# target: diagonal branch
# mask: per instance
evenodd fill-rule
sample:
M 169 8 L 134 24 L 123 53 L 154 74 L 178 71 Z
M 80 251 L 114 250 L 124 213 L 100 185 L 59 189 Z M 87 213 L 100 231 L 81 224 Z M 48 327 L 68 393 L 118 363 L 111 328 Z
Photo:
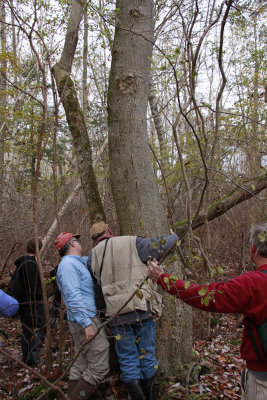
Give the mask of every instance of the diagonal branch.
M 258 177 L 246 184 L 241 187 L 237 187 L 228 193 L 219 200 L 213 204 L 208 207 L 207 215 L 199 214 L 195 219 L 192 226 L 192 229 L 196 229 L 204 224 L 206 220 L 210 221 L 222 215 L 229 210 L 238 204 L 255 196 L 263 190 L 267 188 L 267 173 L 262 176 Z M 175 224 L 177 228 L 176 229 L 177 234 L 183 236 L 186 230 L 186 227 L 188 223 L 186 219 L 179 221 Z

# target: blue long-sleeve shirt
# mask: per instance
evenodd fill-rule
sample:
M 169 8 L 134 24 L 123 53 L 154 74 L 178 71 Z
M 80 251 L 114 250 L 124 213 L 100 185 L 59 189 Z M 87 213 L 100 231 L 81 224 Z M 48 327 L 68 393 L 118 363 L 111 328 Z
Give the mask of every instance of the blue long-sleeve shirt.
M 58 267 L 57 274 L 57 280 L 58 286 L 62 294 L 67 311 L 67 317 L 70 321 L 79 323 L 84 328 L 91 324 L 91 320 L 97 313 L 94 294 L 94 286 L 92 278 L 86 266 L 87 261 L 87 257 L 82 257 L 71 255 L 65 255 L 62 259 Z
M 15 315 L 19 308 L 18 301 L 4 292 L 0 289 L 0 314 L 3 316 L 7 317 L 11 317 Z
M 17 312 L 19 308 L 18 301 L 4 292 L 0 289 L 0 315 L 4 316 L 5 317 L 10 317 L 14 316 Z M 0 348 L 1 346 L 1 339 L 0 341 Z

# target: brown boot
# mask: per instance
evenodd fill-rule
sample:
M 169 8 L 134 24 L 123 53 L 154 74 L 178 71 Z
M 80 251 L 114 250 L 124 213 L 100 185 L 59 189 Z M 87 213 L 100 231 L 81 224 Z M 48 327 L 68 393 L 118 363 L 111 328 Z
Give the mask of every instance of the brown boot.
M 70 394 L 78 382 L 78 380 L 69 380 L 68 385 L 68 393 L 70 396 Z
M 92 395 L 96 392 L 98 386 L 92 385 L 81 378 L 80 378 L 76 385 L 75 385 L 73 389 L 69 394 L 69 398 L 72 400 L 86 400 L 90 399 Z

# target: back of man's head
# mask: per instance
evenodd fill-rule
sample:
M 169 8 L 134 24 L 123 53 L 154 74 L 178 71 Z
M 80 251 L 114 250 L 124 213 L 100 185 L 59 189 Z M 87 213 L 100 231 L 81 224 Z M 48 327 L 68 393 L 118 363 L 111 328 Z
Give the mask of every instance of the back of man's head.
M 70 245 L 71 241 L 76 240 L 77 240 L 80 238 L 80 234 L 73 234 L 69 232 L 62 232 L 56 239 L 54 243 L 56 248 L 59 252 L 59 254 L 62 258 L 65 254 L 66 255 L 70 248 Z
M 28 254 L 32 254 L 36 255 L 36 247 L 35 238 L 30 238 L 32 239 L 28 240 L 27 244 L 27 248 L 26 250 Z M 41 250 L 42 246 L 42 241 L 39 237 L 38 240 L 39 250 Z
M 267 222 L 263 224 L 257 225 L 252 228 L 251 233 L 251 244 L 254 245 L 255 249 L 255 253 L 258 253 L 261 257 L 266 258 L 267 258 Z
M 111 238 L 115 236 L 108 226 L 104 221 L 100 221 L 93 224 L 90 231 L 90 234 L 94 242 L 97 243 L 101 240 L 107 238 Z

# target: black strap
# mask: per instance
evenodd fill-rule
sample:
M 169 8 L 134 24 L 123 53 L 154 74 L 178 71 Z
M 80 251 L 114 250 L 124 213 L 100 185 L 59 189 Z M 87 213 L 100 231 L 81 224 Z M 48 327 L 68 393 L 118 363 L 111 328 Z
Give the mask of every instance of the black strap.
M 258 346 L 255 339 L 252 328 L 251 323 L 258 329 L 258 325 L 251 319 L 252 318 L 246 317 L 248 332 L 250 338 L 257 356 L 259 362 L 262 362 L 262 356 L 261 354 Z M 267 270 L 263 270 L 259 271 L 267 275 Z
M 260 352 L 259 348 L 256 342 L 253 332 L 251 324 L 252 321 L 253 325 L 257 327 L 253 320 L 248 317 L 246 317 L 248 332 L 250 338 L 256 354 L 259 362 L 262 362 L 262 356 Z
M 99 283 L 98 281 L 94 274 L 93 273 L 91 265 L 89 266 L 87 263 L 87 269 L 88 269 L 95 284 L 100 284 L 101 286 L 101 278 L 103 266 L 104 259 L 107 243 L 109 239 L 108 237 L 106 240 L 104 249 L 101 263 L 99 273 Z
M 105 244 L 104 250 L 102 258 L 102 261 L 100 266 L 99 275 L 99 283 L 101 286 L 101 279 L 103 266 L 104 258 L 106 250 L 107 245 L 109 238 L 107 238 Z

